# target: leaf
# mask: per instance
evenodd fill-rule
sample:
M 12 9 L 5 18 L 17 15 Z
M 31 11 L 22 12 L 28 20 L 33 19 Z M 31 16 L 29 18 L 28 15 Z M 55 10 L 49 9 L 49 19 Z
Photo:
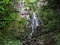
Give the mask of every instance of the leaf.
M 0 9 L 3 10 L 4 10 L 3 6 L 0 6 Z
M 27 2 L 33 3 L 37 0 L 27 0 Z

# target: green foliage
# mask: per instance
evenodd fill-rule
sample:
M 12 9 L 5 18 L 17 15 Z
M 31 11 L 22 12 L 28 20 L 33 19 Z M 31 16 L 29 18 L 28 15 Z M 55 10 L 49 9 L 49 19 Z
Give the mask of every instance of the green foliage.
M 12 3 L 14 3 L 9 0 L 0 0 L 0 43 L 1 45 L 5 43 L 3 42 L 5 38 L 9 36 L 10 38 L 10 34 L 9 34 L 11 30 L 11 29 L 8 28 L 11 27 L 9 28 L 14 27 L 10 25 L 14 25 L 13 22 L 16 18 L 17 15 L 16 14 L 17 11 L 15 10 L 12 4 Z M 3 39 L 3 37 L 4 37 L 4 38 Z
M 14 20 L 16 15 L 15 13 L 15 9 L 13 8 L 11 3 L 10 2 L 12 1 L 7 0 L 3 0 L 2 2 L 1 0 L 0 7 L 0 28 L 3 28 L 4 26 L 4 24 L 5 26 L 8 20 L 10 23 L 10 20 Z M 5 2 L 6 2 L 6 3 L 5 4 Z M 12 11 L 12 9 L 13 9 L 13 10 Z
M 48 8 L 49 10 L 49 8 L 53 10 L 60 10 L 59 3 L 60 5 L 59 1 L 60 3 L 60 0 L 44 0 L 48 2 L 49 3 L 45 6 L 46 10 Z
M 24 37 L 23 38 L 27 35 L 29 31 L 26 30 L 26 26 L 28 22 L 27 22 L 25 18 L 22 18 L 22 16 L 18 14 L 17 13 L 16 8 L 15 10 L 12 4 L 14 3 L 12 1 L 16 2 L 15 1 L 15 0 L 10 1 L 12 0 L 0 0 L 0 43 L 3 44 L 4 43 L 4 39 L 7 39 L 5 40 L 6 42 L 6 44 L 5 45 L 21 45 L 19 41 L 15 40 L 14 40 L 9 41 L 11 40 L 7 41 L 6 40 L 9 38 L 16 39 L 18 36 L 20 39 L 20 37 Z M 48 4 L 44 6 L 38 6 L 39 2 L 38 4 L 39 1 L 35 0 L 24 0 L 26 1 L 25 6 L 29 8 L 30 10 L 29 9 L 30 13 L 33 11 L 39 16 L 42 21 L 44 25 L 43 26 L 42 32 L 40 36 L 38 36 L 38 39 L 43 40 L 47 34 L 51 33 L 55 35 L 53 36 L 57 36 L 55 38 L 57 41 L 57 45 L 60 45 L 60 32 L 59 34 L 60 26 L 60 10 L 59 3 L 60 5 L 59 1 L 60 2 L 59 0 L 44 0 L 49 2 L 48 3 Z M 18 0 L 16 0 L 16 1 L 17 1 Z M 55 11 L 55 9 L 56 9 L 56 10 Z M 58 34 L 57 35 L 57 33 L 58 33 Z M 52 36 L 51 35 L 51 37 L 52 37 Z M 7 44 L 7 43 L 8 43 L 9 44 Z M 17 36 L 17 37 L 16 37 L 16 36 Z
M 45 0 L 45 1 L 48 1 L 48 4 L 42 7 L 41 9 L 41 12 L 39 13 L 40 14 L 40 17 L 42 20 L 44 24 L 43 32 L 45 33 L 45 36 L 46 34 L 53 33 L 52 35 L 54 34 L 54 36 L 57 36 L 55 38 L 57 40 L 57 45 L 60 45 L 59 41 L 60 42 L 60 38 L 59 38 L 60 37 L 59 35 L 60 35 L 59 31 L 60 25 L 59 22 L 60 22 L 59 20 L 60 20 L 59 18 L 60 18 L 60 11 L 59 10 L 60 10 L 60 8 L 59 8 L 59 3 L 60 1 L 59 0 L 57 1 L 57 0 Z M 57 9 L 56 7 L 58 7 Z M 51 36 L 51 37 L 53 37 Z M 58 34 L 57 33 L 58 33 Z M 58 38 L 57 38 L 58 37 Z
M 38 2 L 37 4 L 38 0 L 27 0 L 24 2 L 26 2 L 25 6 L 30 8 L 28 9 L 31 11 L 36 11 L 37 9 L 38 4 L 37 6 Z
M 8 39 L 6 40 L 4 40 L 4 44 L 7 45 L 22 45 L 22 41 L 21 43 L 20 40 Z
M 10 1 L 8 0 L 4 0 L 2 1 L 8 3 Z

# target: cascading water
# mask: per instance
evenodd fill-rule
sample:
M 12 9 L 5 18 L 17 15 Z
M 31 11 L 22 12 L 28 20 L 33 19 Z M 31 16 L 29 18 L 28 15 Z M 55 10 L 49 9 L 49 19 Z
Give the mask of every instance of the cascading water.
M 32 30 L 30 34 L 28 36 L 29 39 L 31 39 L 33 34 L 35 30 L 39 24 L 37 16 L 34 11 L 32 15 L 32 20 L 31 24 Z

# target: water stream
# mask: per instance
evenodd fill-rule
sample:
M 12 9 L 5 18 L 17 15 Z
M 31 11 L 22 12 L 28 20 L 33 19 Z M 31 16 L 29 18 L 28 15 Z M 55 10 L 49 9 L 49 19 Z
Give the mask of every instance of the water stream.
M 36 14 L 34 13 L 36 12 L 33 12 L 32 17 L 31 24 L 32 30 L 30 34 L 28 36 L 29 39 L 31 39 L 33 35 L 34 32 L 39 24 L 38 22 L 38 18 Z

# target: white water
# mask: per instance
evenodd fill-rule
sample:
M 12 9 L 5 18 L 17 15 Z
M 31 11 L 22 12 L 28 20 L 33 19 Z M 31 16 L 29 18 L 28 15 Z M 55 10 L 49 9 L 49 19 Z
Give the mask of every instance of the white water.
M 36 14 L 35 13 L 34 11 L 32 15 L 32 20 L 31 24 L 32 30 L 28 37 L 30 39 L 31 39 L 33 34 L 35 30 L 39 24 L 38 23 L 38 19 Z

